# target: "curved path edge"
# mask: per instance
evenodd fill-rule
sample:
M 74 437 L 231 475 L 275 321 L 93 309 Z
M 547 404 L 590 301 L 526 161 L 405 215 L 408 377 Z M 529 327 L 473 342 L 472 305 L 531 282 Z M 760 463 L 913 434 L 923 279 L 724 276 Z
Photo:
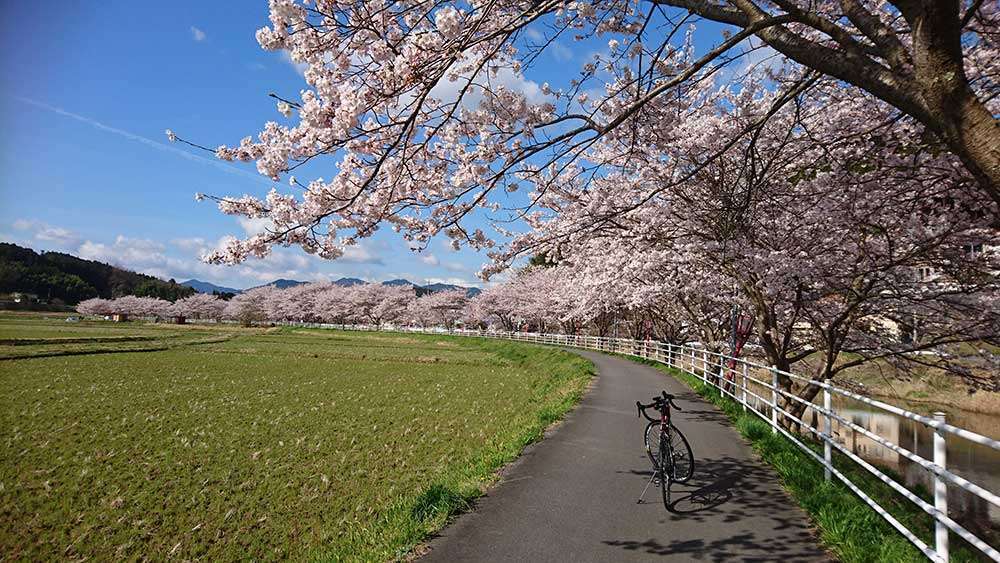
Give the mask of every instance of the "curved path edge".
M 685 561 L 782 560 L 786 562 L 830 560 L 811 531 L 808 517 L 781 487 L 775 473 L 755 456 L 730 423 L 726 415 L 679 382 L 654 368 L 597 352 L 568 350 L 590 359 L 597 369 L 597 376 L 582 400 L 545 439 L 529 448 L 504 471 L 500 482 L 477 501 L 473 510 L 459 516 L 427 544 L 422 561 Z M 671 487 L 671 511 L 664 510 L 659 490 L 651 486 L 642 505 L 635 502 L 650 476 L 650 465 L 641 445 L 645 420 L 636 419 L 635 400 L 647 400 L 662 389 L 677 395 L 683 411 L 675 413 L 675 421 L 691 442 L 696 462 L 695 474 L 689 483 Z

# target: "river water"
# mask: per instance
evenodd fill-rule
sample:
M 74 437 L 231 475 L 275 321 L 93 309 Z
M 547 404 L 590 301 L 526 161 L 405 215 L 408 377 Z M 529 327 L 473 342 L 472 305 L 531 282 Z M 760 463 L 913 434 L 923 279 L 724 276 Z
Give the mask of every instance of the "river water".
M 834 402 L 834 410 L 843 417 L 864 428 L 927 460 L 933 460 L 933 430 L 922 424 L 849 399 Z M 832 426 L 834 438 L 842 445 L 873 464 L 891 469 L 901 475 L 910 489 L 922 485 L 926 491 L 933 491 L 933 477 L 928 470 L 845 425 L 839 425 L 835 419 Z M 1000 452 L 947 433 L 947 469 L 994 493 L 1000 492 Z M 949 515 L 989 543 L 1000 535 L 1000 508 L 952 484 L 948 489 Z M 941 407 L 948 423 L 995 439 L 1000 439 L 1000 415 L 977 413 L 949 407 Z M 907 405 L 898 405 L 925 415 L 932 410 L 925 405 Z
M 833 410 L 843 418 L 929 461 L 933 461 L 933 430 L 920 423 L 842 396 L 834 395 Z M 834 439 L 845 448 L 874 465 L 889 469 L 900 475 L 911 490 L 921 487 L 927 492 L 933 492 L 933 475 L 927 470 L 898 453 L 878 443 L 847 425 L 833 419 L 831 427 Z M 968 441 L 947 433 L 947 468 L 954 473 L 996 494 L 1000 494 L 1000 451 Z M 948 485 L 949 516 L 993 546 L 1000 545 L 1000 508 L 995 506 L 955 485 Z M 910 403 L 897 399 L 884 399 L 888 403 L 930 417 L 932 412 L 939 410 L 946 413 L 947 423 L 1000 441 L 1000 414 L 977 413 L 948 406 L 936 406 L 923 403 Z M 769 409 L 764 402 L 771 392 L 756 384 L 750 384 L 750 389 L 758 397 L 748 396 L 749 403 L 766 416 Z M 822 415 L 809 408 L 801 419 L 814 427 L 822 430 Z M 809 431 L 802 429 L 802 433 L 812 437 Z

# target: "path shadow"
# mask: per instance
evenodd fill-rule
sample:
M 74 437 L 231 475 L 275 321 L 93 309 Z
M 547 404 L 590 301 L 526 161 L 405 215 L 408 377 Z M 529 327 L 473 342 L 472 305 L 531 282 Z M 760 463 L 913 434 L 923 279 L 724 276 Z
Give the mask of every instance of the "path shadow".
M 682 494 L 679 498 L 676 491 L 671 490 L 671 499 L 677 498 L 669 503 L 668 510 L 674 514 L 687 515 L 713 509 L 733 499 L 733 487 L 739 482 L 734 476 L 725 476 L 707 485 Z
M 768 535 L 764 537 L 754 532 L 745 532 L 731 535 L 725 538 L 713 540 L 698 539 L 676 540 L 664 542 L 651 538 L 643 540 L 606 540 L 601 543 L 633 552 L 641 552 L 649 555 L 676 558 L 682 556 L 687 559 L 717 562 L 739 561 L 754 562 L 765 562 L 780 561 L 787 563 L 826 561 L 831 560 L 826 554 L 814 547 L 804 549 L 800 548 L 803 538 Z M 811 543 L 811 539 L 805 538 Z
M 669 518 L 664 521 L 664 538 L 671 537 L 670 523 L 683 520 L 704 523 L 704 536 L 672 539 L 645 538 L 640 539 L 622 538 L 605 539 L 602 543 L 629 551 L 638 551 L 652 555 L 681 556 L 710 561 L 776 561 L 791 562 L 828 560 L 827 554 L 819 548 L 803 515 L 790 507 L 791 501 L 775 482 L 771 472 L 759 464 L 727 456 L 698 459 L 694 475 L 687 484 L 672 484 L 668 501 Z M 648 480 L 652 473 L 650 469 L 622 470 Z M 660 492 L 654 491 L 656 502 L 660 503 Z M 640 492 L 642 482 L 636 479 Z

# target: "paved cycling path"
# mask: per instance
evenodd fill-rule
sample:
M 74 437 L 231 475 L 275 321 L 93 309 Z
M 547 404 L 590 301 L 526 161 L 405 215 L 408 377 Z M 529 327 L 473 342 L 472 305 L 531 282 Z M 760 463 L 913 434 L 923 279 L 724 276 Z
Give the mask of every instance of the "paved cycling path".
M 650 560 L 681 561 L 781 560 L 785 562 L 828 560 L 810 530 L 807 517 L 781 489 L 774 473 L 757 460 L 723 413 L 671 378 L 650 367 L 598 353 L 580 351 L 597 366 L 599 375 L 583 401 L 550 436 L 528 450 L 506 471 L 500 484 L 477 502 L 475 510 L 460 517 L 431 542 L 424 561 L 627 561 Z M 644 453 L 641 434 L 646 422 L 636 418 L 635 400 L 647 400 L 663 389 L 676 394 L 683 411 L 675 413 L 675 421 L 691 442 L 696 462 L 695 473 L 689 484 L 672 487 L 672 513 L 664 509 L 659 490 L 651 486 L 642 505 L 635 502 L 649 478 L 650 463 Z

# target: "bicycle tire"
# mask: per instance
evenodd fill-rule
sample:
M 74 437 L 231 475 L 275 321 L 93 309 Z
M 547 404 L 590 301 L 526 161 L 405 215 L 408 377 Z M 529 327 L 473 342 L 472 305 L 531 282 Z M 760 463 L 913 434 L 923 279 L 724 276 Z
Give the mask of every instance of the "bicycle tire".
M 666 463 L 662 463 L 658 469 L 660 481 L 661 494 L 664 506 L 666 510 L 670 511 L 670 488 L 673 470 L 669 463 L 672 458 L 670 447 L 670 443 L 661 441 L 659 448 L 660 459 L 666 461 Z
M 669 428 L 670 440 L 670 453 L 672 462 L 670 465 L 672 481 L 683 484 L 690 480 L 694 472 L 695 462 L 690 444 L 682 432 L 672 424 Z
M 647 454 L 655 470 L 659 470 L 659 462 L 660 426 L 660 422 L 654 421 L 647 424 L 644 434 L 644 443 Z

